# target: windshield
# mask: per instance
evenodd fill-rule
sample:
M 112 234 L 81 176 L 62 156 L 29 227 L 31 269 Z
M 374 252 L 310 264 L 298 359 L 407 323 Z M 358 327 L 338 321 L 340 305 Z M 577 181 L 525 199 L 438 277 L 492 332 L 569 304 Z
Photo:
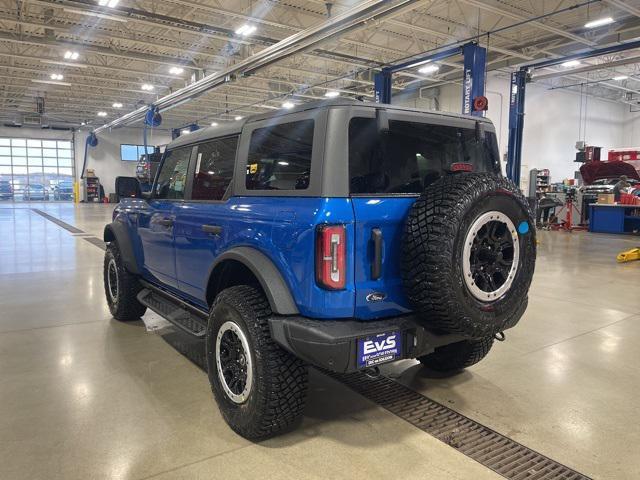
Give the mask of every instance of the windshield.
M 425 187 L 452 169 L 452 164 L 461 163 L 473 164 L 473 172 L 500 172 L 497 141 L 494 132 L 484 132 L 484 138 L 479 138 L 475 128 L 463 128 L 452 126 L 390 120 L 388 134 L 379 134 L 376 120 L 371 118 L 352 118 L 349 127 L 349 159 L 350 189 L 352 194 L 414 194 L 421 193 Z

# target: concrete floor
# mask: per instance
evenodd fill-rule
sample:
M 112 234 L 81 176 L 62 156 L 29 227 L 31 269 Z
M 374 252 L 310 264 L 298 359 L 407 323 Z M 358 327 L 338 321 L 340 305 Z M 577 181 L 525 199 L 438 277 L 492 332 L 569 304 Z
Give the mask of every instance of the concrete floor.
M 205 374 L 163 339 L 164 323 L 152 314 L 145 315 L 145 322 L 121 323 L 111 319 L 103 295 L 101 250 L 30 210 L 28 205 L 0 204 L 0 479 L 291 478 L 376 478 L 483 479 L 502 478 L 322 374 L 312 371 L 308 409 L 300 430 L 256 445 L 236 436 L 224 423 L 212 399 Z M 385 373 L 415 390 L 585 474 L 600 479 L 636 479 L 640 477 L 640 427 L 637 423 L 640 359 L 640 263 L 616 265 L 615 254 L 640 242 L 629 237 L 541 232 L 539 258 L 528 311 L 519 325 L 480 364 L 451 379 L 429 379 L 413 360 L 385 367 Z M 103 205 L 33 204 L 60 219 L 99 237 L 113 207 Z

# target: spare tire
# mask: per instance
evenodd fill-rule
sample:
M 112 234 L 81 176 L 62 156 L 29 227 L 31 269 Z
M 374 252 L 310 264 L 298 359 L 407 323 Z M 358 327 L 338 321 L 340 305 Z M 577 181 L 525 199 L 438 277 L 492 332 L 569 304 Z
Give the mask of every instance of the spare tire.
M 498 175 L 486 173 L 460 173 L 446 176 L 429 185 L 410 210 L 405 227 L 402 256 L 402 272 L 404 288 L 414 309 L 423 315 L 426 322 L 436 330 L 478 338 L 491 336 L 515 325 L 526 310 L 529 289 L 534 271 L 536 254 L 535 227 L 528 203 L 518 188 L 510 181 Z

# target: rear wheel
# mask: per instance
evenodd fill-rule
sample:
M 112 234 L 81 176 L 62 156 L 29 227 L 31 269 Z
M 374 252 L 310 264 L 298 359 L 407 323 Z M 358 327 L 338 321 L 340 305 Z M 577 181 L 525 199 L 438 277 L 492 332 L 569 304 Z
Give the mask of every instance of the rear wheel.
M 304 363 L 278 346 L 271 338 L 268 322 L 271 311 L 267 300 L 262 292 L 251 286 L 235 286 L 222 291 L 216 298 L 210 314 L 206 339 L 208 376 L 217 403 L 226 422 L 236 433 L 250 440 L 265 439 L 281 433 L 297 423 L 303 412 L 306 398 L 308 371 Z
M 493 344 L 494 339 L 490 337 L 480 339 L 463 341 L 443 346 L 438 348 L 433 352 L 417 359 L 426 367 L 434 371 L 445 373 L 453 373 L 476 364 L 488 354 Z
M 142 288 L 137 277 L 126 270 L 117 245 L 115 242 L 111 242 L 107 247 L 105 254 L 103 271 L 105 292 L 108 305 L 111 313 L 115 319 L 122 321 L 130 321 L 139 319 L 146 311 L 146 307 L 138 301 L 137 296 Z

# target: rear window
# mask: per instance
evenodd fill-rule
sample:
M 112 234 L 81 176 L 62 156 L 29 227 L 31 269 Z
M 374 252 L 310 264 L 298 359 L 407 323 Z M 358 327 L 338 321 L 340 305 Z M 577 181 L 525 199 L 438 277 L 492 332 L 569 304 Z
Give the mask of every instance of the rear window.
M 349 160 L 350 190 L 352 194 L 414 194 L 421 193 L 427 185 L 438 179 L 456 163 L 473 163 L 473 172 L 499 172 L 499 156 L 496 138 L 494 132 L 485 132 L 484 139 L 477 140 L 475 128 L 464 128 L 423 123 L 390 120 L 389 131 L 384 140 L 378 132 L 376 119 L 368 118 L 352 118 L 349 127 Z
M 257 129 L 252 133 L 248 157 L 246 180 L 246 188 L 250 190 L 305 190 L 309 186 L 311 163 L 313 147 L 314 120 L 309 119 L 300 121 L 285 123 Z

